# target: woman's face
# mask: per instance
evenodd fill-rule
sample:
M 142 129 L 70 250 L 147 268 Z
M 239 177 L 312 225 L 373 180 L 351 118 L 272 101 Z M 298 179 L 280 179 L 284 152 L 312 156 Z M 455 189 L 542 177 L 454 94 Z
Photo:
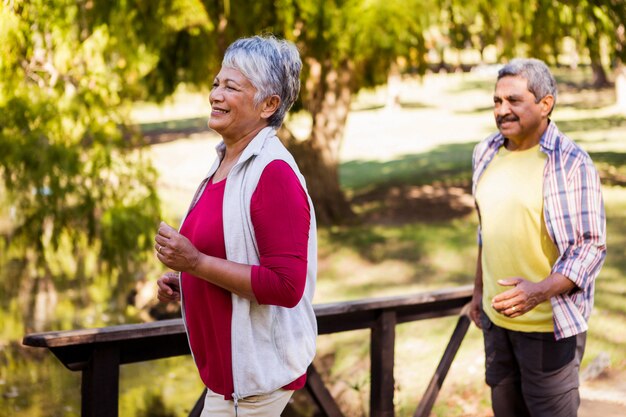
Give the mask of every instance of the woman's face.
M 267 125 L 267 117 L 263 111 L 263 102 L 258 106 L 254 106 L 254 97 L 257 90 L 245 76 L 237 70 L 232 68 L 222 67 L 215 79 L 209 98 L 212 109 L 208 125 L 226 140 L 237 140 Z

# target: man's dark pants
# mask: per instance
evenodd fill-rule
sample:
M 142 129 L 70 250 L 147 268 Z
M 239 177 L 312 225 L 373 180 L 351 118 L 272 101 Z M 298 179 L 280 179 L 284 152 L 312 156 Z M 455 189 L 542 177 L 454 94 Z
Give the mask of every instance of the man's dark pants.
M 486 380 L 491 389 L 493 410 L 496 417 L 576 417 L 580 402 L 579 393 L 579 370 L 586 340 L 586 333 L 555 341 L 554 333 L 522 332 L 507 330 L 493 324 L 483 311 L 481 318 L 485 344 L 486 366 Z

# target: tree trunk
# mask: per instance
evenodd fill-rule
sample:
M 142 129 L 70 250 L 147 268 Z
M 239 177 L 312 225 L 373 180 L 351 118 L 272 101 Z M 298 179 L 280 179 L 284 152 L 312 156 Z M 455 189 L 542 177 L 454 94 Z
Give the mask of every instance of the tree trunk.
M 593 5 L 589 4 L 588 9 L 588 17 L 593 22 L 594 28 L 595 36 L 589 35 L 586 41 L 592 68 L 593 76 L 593 86 L 596 88 L 608 87 L 609 83 L 606 73 L 602 64 L 600 45 L 600 40 L 599 22 L 593 11 Z
M 40 332 L 45 330 L 56 307 L 58 300 L 58 295 L 49 270 L 40 261 L 42 256 L 31 249 L 26 251 L 25 260 L 25 267 L 18 279 L 19 281 L 18 304 L 24 321 L 24 325 L 26 332 Z
M 593 86 L 596 88 L 608 87 L 609 83 L 606 73 L 600 61 L 594 61 L 592 56 L 591 66 L 593 74 Z
M 339 155 L 352 96 L 351 83 L 351 66 L 349 62 L 342 63 L 338 68 L 334 68 L 329 60 L 323 63 L 310 59 L 308 63 L 310 67 L 310 73 L 304 85 L 305 106 L 310 112 L 312 119 L 312 127 L 310 137 L 304 141 L 298 141 L 284 129 L 280 133 L 295 158 L 302 173 L 306 177 L 308 190 L 314 204 L 317 219 L 320 224 L 337 224 L 353 219 L 353 213 L 339 182 Z

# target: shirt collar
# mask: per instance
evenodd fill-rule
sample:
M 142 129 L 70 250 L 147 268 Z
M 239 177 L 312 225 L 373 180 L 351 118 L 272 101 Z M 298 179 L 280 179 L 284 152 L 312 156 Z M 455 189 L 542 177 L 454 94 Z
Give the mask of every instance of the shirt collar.
M 556 123 L 549 119 L 547 127 L 540 139 L 539 143 L 542 150 L 547 151 L 553 151 L 556 145 L 557 139 L 560 133 L 556 125 Z M 492 138 L 489 143 L 490 147 L 497 149 L 503 146 L 505 141 L 505 137 L 500 133 L 496 133 Z

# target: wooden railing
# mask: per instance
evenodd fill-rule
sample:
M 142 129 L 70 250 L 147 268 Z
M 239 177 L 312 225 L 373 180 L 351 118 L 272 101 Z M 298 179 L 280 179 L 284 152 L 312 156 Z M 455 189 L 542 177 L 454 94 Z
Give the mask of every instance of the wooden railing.
M 467 305 L 471 299 L 472 287 L 466 287 L 428 292 L 398 297 L 377 298 L 346 302 L 315 305 L 319 334 L 326 334 L 370 328 L 371 393 L 370 398 L 370 417 L 394 417 L 394 366 L 395 326 L 401 323 L 432 318 L 459 315 L 459 319 L 432 379 L 415 412 L 414 417 L 425 417 L 429 415 L 444 379 L 468 329 Z M 182 319 L 175 319 L 142 324 L 121 325 L 102 328 L 28 334 L 23 340 L 23 345 L 47 348 L 71 371 L 82 371 L 81 396 L 82 417 L 109 417 L 118 415 L 119 375 L 119 365 L 171 357 L 190 353 Z M 344 416 L 312 364 L 308 371 L 306 389 L 322 413 L 330 417 Z M 189 416 L 199 416 L 205 396 L 201 395 Z

